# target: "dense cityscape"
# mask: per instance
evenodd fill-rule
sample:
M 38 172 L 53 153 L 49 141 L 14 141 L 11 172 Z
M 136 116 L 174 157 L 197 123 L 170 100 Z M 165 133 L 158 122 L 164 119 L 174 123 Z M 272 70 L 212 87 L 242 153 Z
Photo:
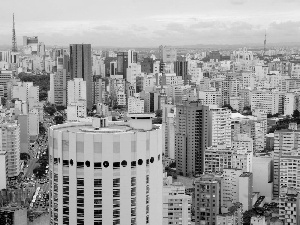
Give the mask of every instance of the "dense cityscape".
M 162 45 L 151 48 L 101 47 L 86 43 L 79 44 L 57 45 L 48 44 L 36 34 L 23 35 L 21 44 L 17 35 L 17 22 L 13 13 L 11 45 L 6 48 L 0 45 L 0 130 L 0 225 L 93 225 L 171 225 L 300 225 L 300 52 L 299 45 L 291 43 L 287 45 L 269 44 L 267 29 L 261 36 L 261 44 L 238 45 Z

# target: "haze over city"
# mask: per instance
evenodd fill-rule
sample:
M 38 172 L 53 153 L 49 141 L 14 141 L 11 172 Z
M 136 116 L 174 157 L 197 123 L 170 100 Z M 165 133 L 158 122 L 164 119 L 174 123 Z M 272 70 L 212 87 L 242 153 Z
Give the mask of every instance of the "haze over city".
M 267 30 L 268 43 L 279 43 L 298 42 L 300 34 L 300 1 L 294 0 L 213 0 L 207 1 L 191 0 L 187 1 L 177 0 L 150 1 L 140 0 L 123 1 L 125 0 L 107 1 L 89 0 L 85 1 L 79 0 L 60 1 L 60 0 L 45 1 L 41 4 L 35 0 L 20 1 L 14 0 L 10 1 L 6 0 L 1 2 L 1 8 L 5 9 L 1 14 L 0 39 L 2 44 L 10 44 L 11 36 L 11 15 L 15 12 L 16 20 L 17 41 L 21 44 L 21 37 L 25 35 L 36 35 L 49 45 L 67 45 L 71 43 L 90 43 L 94 46 L 139 47 L 153 47 L 161 44 L 176 45 L 217 44 L 253 44 L 261 43 Z

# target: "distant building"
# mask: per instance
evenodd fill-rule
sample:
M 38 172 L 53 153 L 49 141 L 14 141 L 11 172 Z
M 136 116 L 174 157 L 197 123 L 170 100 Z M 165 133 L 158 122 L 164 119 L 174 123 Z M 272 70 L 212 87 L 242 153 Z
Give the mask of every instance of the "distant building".
M 137 63 L 137 52 L 135 52 L 130 50 L 127 52 L 118 52 L 117 55 L 117 74 L 119 75 L 123 75 L 123 79 L 127 80 L 127 70 L 128 66 L 132 64 L 133 63 Z
M 171 47 L 165 46 L 159 46 L 159 57 L 162 61 L 162 62 L 166 63 L 167 62 L 175 62 L 177 59 L 177 50 Z
M 70 73 L 71 79 L 78 78 L 82 78 L 86 83 L 86 93 L 87 109 L 91 109 L 93 105 L 92 92 L 92 63 L 91 48 L 91 44 L 71 44 L 70 47 Z

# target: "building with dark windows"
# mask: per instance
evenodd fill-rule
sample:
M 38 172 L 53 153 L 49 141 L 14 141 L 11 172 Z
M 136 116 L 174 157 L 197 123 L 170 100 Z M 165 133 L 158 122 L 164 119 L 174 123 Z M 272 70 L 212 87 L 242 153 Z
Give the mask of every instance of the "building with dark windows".
M 70 47 L 70 73 L 71 79 L 76 78 L 83 78 L 84 81 L 86 81 L 86 87 L 87 105 L 87 109 L 91 109 L 93 105 L 92 96 L 92 67 L 91 48 L 91 44 L 71 44 Z
M 176 76 L 181 76 L 182 78 L 183 81 L 184 79 L 184 84 L 188 84 L 188 62 L 184 60 L 180 60 L 182 61 L 175 61 L 174 64 L 174 71 L 176 74 Z
M 125 79 L 126 81 L 127 75 L 127 69 L 129 65 L 133 63 L 137 63 L 138 55 L 137 57 L 137 52 L 135 52 L 130 50 L 127 52 L 118 52 L 117 55 L 117 74 L 119 75 L 123 75 L 123 79 Z
M 162 224 L 162 189 L 163 185 L 162 178 L 162 131 L 159 127 L 152 124 L 153 114 L 139 114 L 129 114 L 130 121 L 121 123 L 107 122 L 107 118 L 94 118 L 93 123 L 68 123 L 55 126 L 49 128 L 49 165 L 50 187 L 50 225 L 58 224 L 73 224 L 104 225 L 127 224 L 135 225 L 146 224 Z

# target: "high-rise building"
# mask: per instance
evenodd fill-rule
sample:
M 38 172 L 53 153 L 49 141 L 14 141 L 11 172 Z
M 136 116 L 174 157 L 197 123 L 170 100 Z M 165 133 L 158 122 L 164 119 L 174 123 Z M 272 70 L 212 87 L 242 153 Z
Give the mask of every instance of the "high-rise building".
M 216 219 L 217 215 L 221 213 L 221 207 L 223 204 L 222 188 L 223 176 L 216 174 L 204 174 L 199 178 L 195 179 L 195 196 L 197 196 L 195 199 L 195 220 L 196 224 L 216 224 Z
M 8 179 L 14 179 L 19 175 L 20 171 L 20 125 L 16 123 L 11 123 L 8 122 L 0 124 L 0 139 L 2 143 L 0 146 L 0 150 L 5 151 L 6 151 L 8 163 L 7 173 Z
M 85 118 L 87 114 L 87 109 L 86 88 L 86 81 L 85 81 L 81 78 L 75 78 L 72 80 L 68 81 L 68 95 L 67 116 L 67 120 L 70 121 L 78 121 L 79 118 Z
M 38 36 L 26 37 L 28 36 L 23 36 L 23 50 L 25 54 L 30 54 L 37 55 L 38 53 Z
M 53 80 L 50 84 L 50 92 L 54 92 L 52 94 L 54 102 L 53 103 L 57 105 L 67 106 L 67 84 L 70 79 L 69 64 L 69 57 L 68 55 L 64 55 L 61 57 L 57 57 L 57 71 L 50 79 L 52 78 Z
M 185 187 L 180 183 L 174 183 L 170 185 L 168 185 L 163 187 L 163 221 L 162 225 L 176 224 L 189 225 L 191 222 L 191 209 L 192 197 L 188 195 L 185 194 Z
M 107 225 L 120 224 L 162 224 L 162 136 L 161 129 L 152 124 L 152 114 L 130 114 L 131 120 L 122 124 L 109 123 L 106 118 L 95 118 L 92 123 L 68 123 L 50 127 L 49 132 L 49 155 L 50 161 L 49 165 L 50 187 L 50 224 L 103 224 Z
M 127 52 L 118 52 L 117 55 L 117 74 L 119 75 L 123 75 L 123 79 L 127 80 L 127 70 L 128 66 L 132 64 L 133 63 L 137 63 L 137 52 L 135 52 L 130 50 Z
M 0 86 L 1 88 L 0 93 L 0 97 L 4 97 L 7 98 L 7 82 L 11 79 L 13 78 L 13 71 L 4 70 L 0 70 Z
M 188 84 L 189 79 L 188 78 L 188 63 L 189 62 L 181 60 L 183 61 L 175 61 L 174 64 L 174 71 L 176 74 L 176 76 L 181 76 L 183 81 L 184 81 L 184 84 Z
M 70 47 L 70 71 L 71 79 L 78 78 L 82 78 L 85 82 L 86 80 L 86 91 L 87 109 L 91 109 L 93 105 L 92 92 L 92 61 L 91 48 L 91 44 L 71 44 Z
M 246 211 L 252 209 L 253 195 L 253 174 L 248 172 L 245 172 L 239 176 L 239 180 L 238 184 L 239 190 L 239 202 L 242 203 L 243 207 L 243 211 Z
M 289 125 L 289 129 L 280 130 L 276 130 L 274 133 L 274 180 L 273 193 L 275 197 L 278 197 L 280 192 L 280 187 L 281 181 L 280 174 L 280 170 L 285 174 L 287 173 L 287 171 L 281 170 L 281 157 L 285 155 L 286 157 L 293 153 L 294 155 L 297 151 L 298 147 L 300 144 L 300 131 L 297 127 L 297 124 L 292 123 Z M 293 162 L 293 158 L 297 159 L 296 155 L 298 154 L 296 153 L 297 154 L 293 157 L 291 157 L 290 162 Z M 296 183 L 299 182 L 298 178 L 295 180 L 290 179 L 291 181 Z M 287 170 L 289 166 L 293 167 L 292 165 L 286 165 Z M 286 175 L 285 176 L 285 180 L 289 179 Z M 298 173 L 297 171 L 295 175 L 299 174 Z M 284 161 L 288 160 L 288 158 L 285 160 Z M 296 164 L 294 167 L 297 167 Z
M 202 174 L 204 170 L 204 151 L 209 145 L 208 141 L 209 139 L 208 124 L 209 106 L 204 106 L 199 102 L 183 102 L 183 105 L 176 105 L 176 119 L 175 142 L 175 150 L 176 166 L 177 172 L 186 176 L 189 174 Z
M 25 208 L 6 207 L 5 207 L 4 207 L 0 209 L 0 224 L 11 225 L 27 225 L 27 209 Z
M 8 162 L 7 158 L 6 151 L 0 150 L 0 190 L 5 189 L 6 189 L 7 175 L 6 177 L 7 172 Z
M 300 212 L 300 196 L 299 191 L 293 188 L 289 187 L 285 187 L 279 197 L 279 219 L 281 219 L 286 224 L 292 225 L 296 225 L 300 224 L 300 216 L 299 218 Z

